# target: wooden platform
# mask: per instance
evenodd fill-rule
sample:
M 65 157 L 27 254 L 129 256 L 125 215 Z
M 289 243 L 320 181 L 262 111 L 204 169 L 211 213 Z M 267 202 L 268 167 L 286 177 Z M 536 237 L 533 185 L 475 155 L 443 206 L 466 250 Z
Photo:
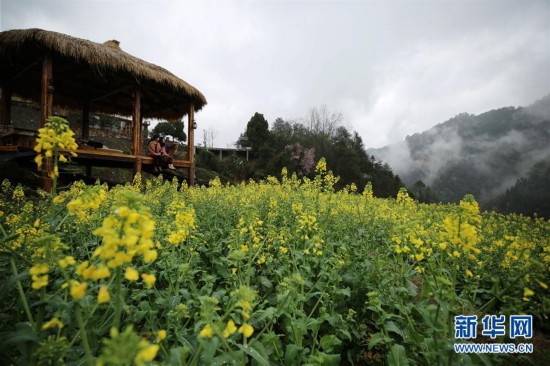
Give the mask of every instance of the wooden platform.
M 5 152 L 16 152 L 18 151 L 18 147 L 16 146 L 0 146 L 0 153 Z
M 124 168 L 133 168 L 145 166 L 149 167 L 153 165 L 153 160 L 151 157 L 120 153 L 118 150 L 100 149 L 87 149 L 79 149 L 74 152 L 78 155 L 71 158 L 72 161 L 85 166 L 98 166 Z M 29 157 L 37 154 L 31 149 L 26 147 L 10 146 L 0 146 L 0 155 L 8 159 L 24 156 Z M 185 168 L 187 169 L 192 167 L 192 162 L 185 160 L 174 160 L 173 165 L 177 168 Z M 62 153 L 69 157 L 69 152 L 61 150 Z
M 31 149 L 10 145 L 8 146 L 0 146 L 0 160 L 9 160 L 21 158 L 25 158 L 34 157 L 36 153 Z
M 151 157 L 120 153 L 115 151 L 111 151 L 103 149 L 89 150 L 90 149 L 83 150 L 79 149 L 75 151 L 77 155 L 77 157 L 71 159 L 77 162 L 92 163 L 88 165 L 96 165 L 95 163 L 102 165 L 107 162 L 121 163 L 116 165 L 121 165 L 134 164 L 140 161 L 142 165 L 153 165 L 153 160 Z M 174 160 L 173 165 L 178 168 L 190 168 L 192 165 L 190 161 L 182 160 Z M 108 165 L 112 167 L 112 164 Z

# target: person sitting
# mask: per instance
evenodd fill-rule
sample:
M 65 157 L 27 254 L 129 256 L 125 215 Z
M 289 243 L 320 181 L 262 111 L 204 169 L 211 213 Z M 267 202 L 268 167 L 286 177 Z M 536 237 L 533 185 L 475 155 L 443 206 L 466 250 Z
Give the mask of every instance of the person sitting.
M 167 146 L 165 142 L 165 138 L 161 137 L 159 141 L 161 146 L 161 153 L 162 161 L 166 166 L 167 164 L 168 169 L 175 169 L 173 162 L 174 160 L 172 156 L 167 150 Z
M 153 159 L 153 171 L 157 173 L 162 171 L 162 162 L 161 145 L 159 139 L 160 139 L 159 135 L 153 135 L 148 145 L 148 156 L 152 157 Z

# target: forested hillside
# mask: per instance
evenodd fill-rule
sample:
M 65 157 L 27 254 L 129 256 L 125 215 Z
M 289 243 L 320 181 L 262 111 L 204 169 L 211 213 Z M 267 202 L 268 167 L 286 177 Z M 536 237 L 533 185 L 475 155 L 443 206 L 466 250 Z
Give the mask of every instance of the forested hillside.
M 196 166 L 219 172 L 234 181 L 265 178 L 270 175 L 279 176 L 284 167 L 290 174 L 295 173 L 299 176 L 313 177 L 315 164 L 324 156 L 330 170 L 340 178 L 334 188 L 339 189 L 347 185 L 354 184 L 360 192 L 370 181 L 374 194 L 379 197 L 395 196 L 403 184 L 390 168 L 367 154 L 362 138 L 355 131 L 351 131 L 343 125 L 343 115 L 338 112 L 331 112 L 325 107 L 311 109 L 309 115 L 299 120 L 289 121 L 279 118 L 274 121 L 271 127 L 262 114 L 255 112 L 241 135 L 237 145 L 251 148 L 250 161 L 234 157 L 219 163 L 214 156 L 206 151 L 199 152 Z
M 443 202 L 456 202 L 469 192 L 475 196 L 485 208 L 504 208 L 523 213 L 548 212 L 548 208 L 542 211 L 538 202 L 548 195 L 549 188 L 544 188 L 542 182 L 547 181 L 550 173 L 549 169 L 542 169 L 550 164 L 550 96 L 546 96 L 528 107 L 507 107 L 490 111 L 479 115 L 461 114 L 424 132 L 407 137 L 404 142 L 368 152 L 390 165 L 390 166 L 403 180 L 407 186 L 412 187 L 420 181 L 429 187 L 434 195 Z M 539 187 L 541 189 L 527 189 L 526 187 Z M 522 205 L 528 205 L 530 209 L 523 209 Z

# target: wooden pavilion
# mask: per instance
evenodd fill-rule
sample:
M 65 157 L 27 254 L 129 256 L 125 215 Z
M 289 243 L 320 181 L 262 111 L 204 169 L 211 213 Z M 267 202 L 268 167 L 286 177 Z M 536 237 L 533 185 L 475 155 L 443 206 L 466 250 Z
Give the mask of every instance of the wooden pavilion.
M 118 41 L 112 40 L 102 44 L 55 32 L 38 29 L 0 31 L 0 87 L 2 91 L 0 110 L 0 127 L 7 127 L 11 121 L 11 106 L 12 96 L 39 103 L 41 111 L 40 127 L 44 126 L 48 117 L 52 115 L 54 106 L 82 112 L 82 140 L 89 139 L 90 113 L 101 113 L 132 117 L 130 154 L 81 148 L 77 151 L 79 162 L 88 166 L 133 166 L 135 172 L 141 172 L 143 165 L 152 164 L 152 160 L 141 152 L 143 118 L 154 118 L 170 120 L 180 120 L 187 115 L 187 133 L 188 139 L 186 160 L 175 160 L 174 165 L 178 168 L 187 169 L 189 185 L 194 183 L 194 113 L 207 104 L 206 99 L 200 91 L 163 68 L 137 58 L 121 50 Z M 11 146 L 0 146 L 0 152 L 10 152 L 31 148 L 16 144 Z M 51 182 L 47 177 L 47 172 L 43 172 L 43 183 L 46 190 L 51 189 Z

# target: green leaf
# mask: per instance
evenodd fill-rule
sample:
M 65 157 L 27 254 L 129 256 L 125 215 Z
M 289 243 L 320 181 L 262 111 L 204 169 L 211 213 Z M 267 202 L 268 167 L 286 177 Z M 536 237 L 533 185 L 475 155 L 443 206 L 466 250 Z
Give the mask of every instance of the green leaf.
M 269 289 L 273 287 L 272 283 L 269 280 L 269 279 L 264 276 L 260 276 L 259 279 L 259 280 L 263 287 L 264 287 Z
M 407 360 L 405 348 L 401 345 L 400 344 L 396 344 L 391 347 L 390 350 L 388 357 L 388 365 L 391 366 L 404 366 L 409 365 L 408 358 Z
M 397 334 L 403 339 L 407 338 L 406 337 L 405 332 L 396 325 L 395 322 L 391 321 L 387 321 L 384 326 L 385 330 L 389 333 L 391 332 Z
M 323 350 L 327 352 L 332 352 L 334 348 L 335 347 L 341 344 L 343 342 L 334 335 L 326 335 L 321 338 L 320 344 Z
M 413 297 L 417 295 L 418 292 L 418 288 L 414 283 L 409 280 L 407 280 L 406 283 L 406 288 L 409 295 L 409 296 Z
M 319 329 L 321 325 L 321 323 L 318 319 L 314 318 L 311 318 L 306 324 L 307 329 L 311 330 L 311 331 L 316 333 Z
M 294 344 L 291 344 L 286 347 L 285 356 L 285 360 L 284 364 L 289 366 L 296 365 L 301 365 L 302 363 L 301 361 L 302 357 L 303 347 L 300 347 Z
M 170 365 L 173 366 L 183 366 L 187 364 L 186 359 L 188 358 L 189 354 L 189 349 L 185 347 L 177 347 L 179 348 L 174 348 L 170 349 Z
M 347 340 L 351 340 L 352 338 L 352 336 L 348 330 L 344 329 L 338 329 L 338 332 L 346 337 Z
M 336 292 L 337 295 L 342 295 L 348 298 L 351 297 L 351 292 L 350 288 L 345 288 L 343 289 L 338 289 Z
M 262 346 L 265 346 L 268 354 L 273 356 L 275 355 L 282 354 L 284 349 L 281 341 L 278 335 L 271 331 L 270 332 L 266 332 L 262 337 Z
M 255 312 L 255 316 L 257 316 L 257 320 L 262 322 L 263 321 L 268 320 L 272 320 L 275 316 L 276 308 L 272 307 L 269 307 L 264 310 L 259 310 Z
M 445 285 L 450 286 L 453 284 L 447 277 L 442 276 L 438 276 L 437 278 L 436 276 L 436 280 L 441 283 Z
M 219 366 L 232 364 L 233 365 L 245 365 L 247 361 L 245 354 L 243 352 L 235 351 L 227 351 L 220 355 L 215 357 L 212 361 L 207 364 L 213 366 Z
M 216 336 L 209 340 L 199 337 L 199 342 L 204 350 L 201 355 L 201 359 L 204 364 L 210 365 L 214 364 L 214 356 L 219 346 L 219 340 Z
M 322 365 L 325 366 L 335 366 L 340 365 L 340 363 L 341 359 L 340 354 L 329 354 L 321 352 L 318 352 L 316 356 L 322 359 Z
M 28 323 L 16 323 L 16 330 L 12 332 L 7 332 L 2 335 L 2 341 L 0 345 L 0 349 L 5 349 L 6 346 L 20 343 L 25 342 L 38 342 L 39 340 L 38 336 L 33 332 L 31 325 Z
M 371 350 L 377 345 L 380 343 L 387 343 L 392 340 L 381 333 L 379 332 L 372 335 L 368 344 L 368 349 Z
M 255 362 L 252 363 L 265 366 L 269 366 L 269 359 L 267 355 L 266 349 L 264 347 L 261 342 L 257 342 L 253 343 L 254 347 L 238 345 L 239 348 L 248 355 L 251 356 Z

